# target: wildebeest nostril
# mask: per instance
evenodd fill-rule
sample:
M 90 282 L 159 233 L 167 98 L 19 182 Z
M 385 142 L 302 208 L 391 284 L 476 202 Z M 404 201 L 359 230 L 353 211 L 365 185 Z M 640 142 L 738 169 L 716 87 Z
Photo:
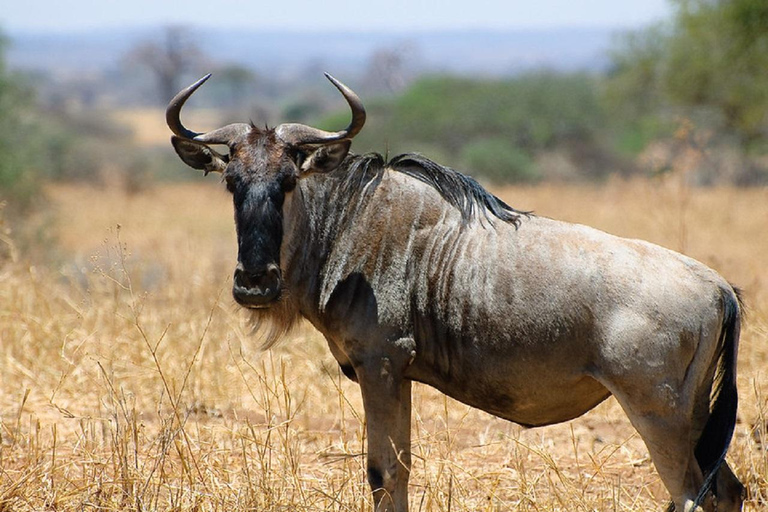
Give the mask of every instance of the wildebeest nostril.
M 245 270 L 241 268 L 236 268 L 234 276 L 234 281 L 237 286 L 248 289 L 252 289 L 256 287 L 259 280 L 259 275 Z
M 279 281 L 281 279 L 281 275 L 280 268 L 275 264 L 269 264 L 266 269 L 266 273 L 267 275 L 270 279 Z

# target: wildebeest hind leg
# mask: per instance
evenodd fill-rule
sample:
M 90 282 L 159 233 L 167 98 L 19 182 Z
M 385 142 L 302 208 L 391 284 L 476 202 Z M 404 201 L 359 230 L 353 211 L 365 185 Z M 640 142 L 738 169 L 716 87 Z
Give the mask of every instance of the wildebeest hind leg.
M 745 492 L 745 488 L 733 472 L 727 463 L 728 462 L 724 462 L 718 471 L 717 484 L 717 497 L 718 512 L 735 512 L 741 510 Z
M 703 481 L 703 476 L 694 454 L 692 411 L 681 410 L 681 408 L 662 405 L 663 401 L 655 401 L 648 396 L 643 397 L 614 391 L 615 396 L 645 443 L 658 474 L 671 496 L 677 512 L 692 512 L 692 507 Z M 708 498 L 702 505 L 704 512 L 713 512 L 712 501 Z

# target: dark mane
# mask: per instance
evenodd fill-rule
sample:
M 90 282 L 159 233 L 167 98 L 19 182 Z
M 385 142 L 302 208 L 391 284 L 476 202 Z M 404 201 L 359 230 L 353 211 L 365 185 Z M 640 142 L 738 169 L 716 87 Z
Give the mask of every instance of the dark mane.
M 344 187 L 349 194 L 362 194 L 367 195 L 373 192 L 380 183 L 386 168 L 408 175 L 432 187 L 450 204 L 459 210 L 465 222 L 475 218 L 481 213 L 489 221 L 491 215 L 519 227 L 521 217 L 530 215 L 530 212 L 516 210 L 488 191 L 472 178 L 448 167 L 439 164 L 421 155 L 412 153 L 398 155 L 387 163 L 379 153 L 369 153 L 364 155 L 350 155 L 340 167 L 344 177 Z

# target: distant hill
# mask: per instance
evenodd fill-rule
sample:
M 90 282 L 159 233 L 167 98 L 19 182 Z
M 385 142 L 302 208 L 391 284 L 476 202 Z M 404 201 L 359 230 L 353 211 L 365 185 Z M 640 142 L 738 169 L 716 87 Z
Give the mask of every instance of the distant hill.
M 453 73 L 501 76 L 539 68 L 566 71 L 580 70 L 601 71 L 608 65 L 606 51 L 617 30 L 605 28 L 563 28 L 555 29 L 499 31 L 468 30 L 464 31 L 408 32 L 284 32 L 205 30 L 194 32 L 197 42 L 214 62 L 239 63 L 260 72 L 275 73 L 285 78 L 302 73 L 309 66 L 316 67 L 321 65 L 338 73 L 360 73 L 374 52 L 381 49 L 406 48 L 412 53 L 420 72 L 444 71 Z M 73 33 L 11 33 L 7 57 L 9 65 L 14 68 L 47 73 L 56 76 L 104 72 L 119 66 L 122 58 L 131 48 L 142 42 L 160 38 L 163 29 L 158 27 Z

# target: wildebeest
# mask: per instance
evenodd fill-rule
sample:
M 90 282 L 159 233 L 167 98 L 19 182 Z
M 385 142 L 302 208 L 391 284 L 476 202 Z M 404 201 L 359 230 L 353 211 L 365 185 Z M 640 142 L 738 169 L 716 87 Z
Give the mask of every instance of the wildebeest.
M 233 282 L 233 297 L 266 325 L 267 347 L 305 317 L 323 334 L 343 373 L 361 386 L 368 435 L 367 474 L 377 511 L 406 511 L 410 465 L 411 381 L 423 382 L 464 403 L 525 426 L 540 426 L 575 419 L 613 394 L 644 441 L 676 510 L 736 511 L 741 508 L 743 487 L 724 460 L 737 419 L 736 363 L 741 311 L 737 291 L 715 272 L 695 260 L 647 242 L 619 238 L 588 227 L 556 221 L 511 208 L 467 176 L 415 154 L 399 155 L 387 163 L 378 154 L 356 155 L 349 152 L 352 138 L 362 129 L 366 115 L 361 100 L 347 87 L 327 74 L 352 109 L 352 120 L 345 130 L 329 132 L 301 124 L 281 124 L 273 130 L 239 122 L 207 133 L 190 132 L 180 121 L 181 107 L 207 76 L 179 93 L 169 104 L 166 115 L 176 153 L 192 168 L 221 173 L 233 198 L 239 254 Z M 227 145 L 227 154 L 213 150 L 212 145 Z

